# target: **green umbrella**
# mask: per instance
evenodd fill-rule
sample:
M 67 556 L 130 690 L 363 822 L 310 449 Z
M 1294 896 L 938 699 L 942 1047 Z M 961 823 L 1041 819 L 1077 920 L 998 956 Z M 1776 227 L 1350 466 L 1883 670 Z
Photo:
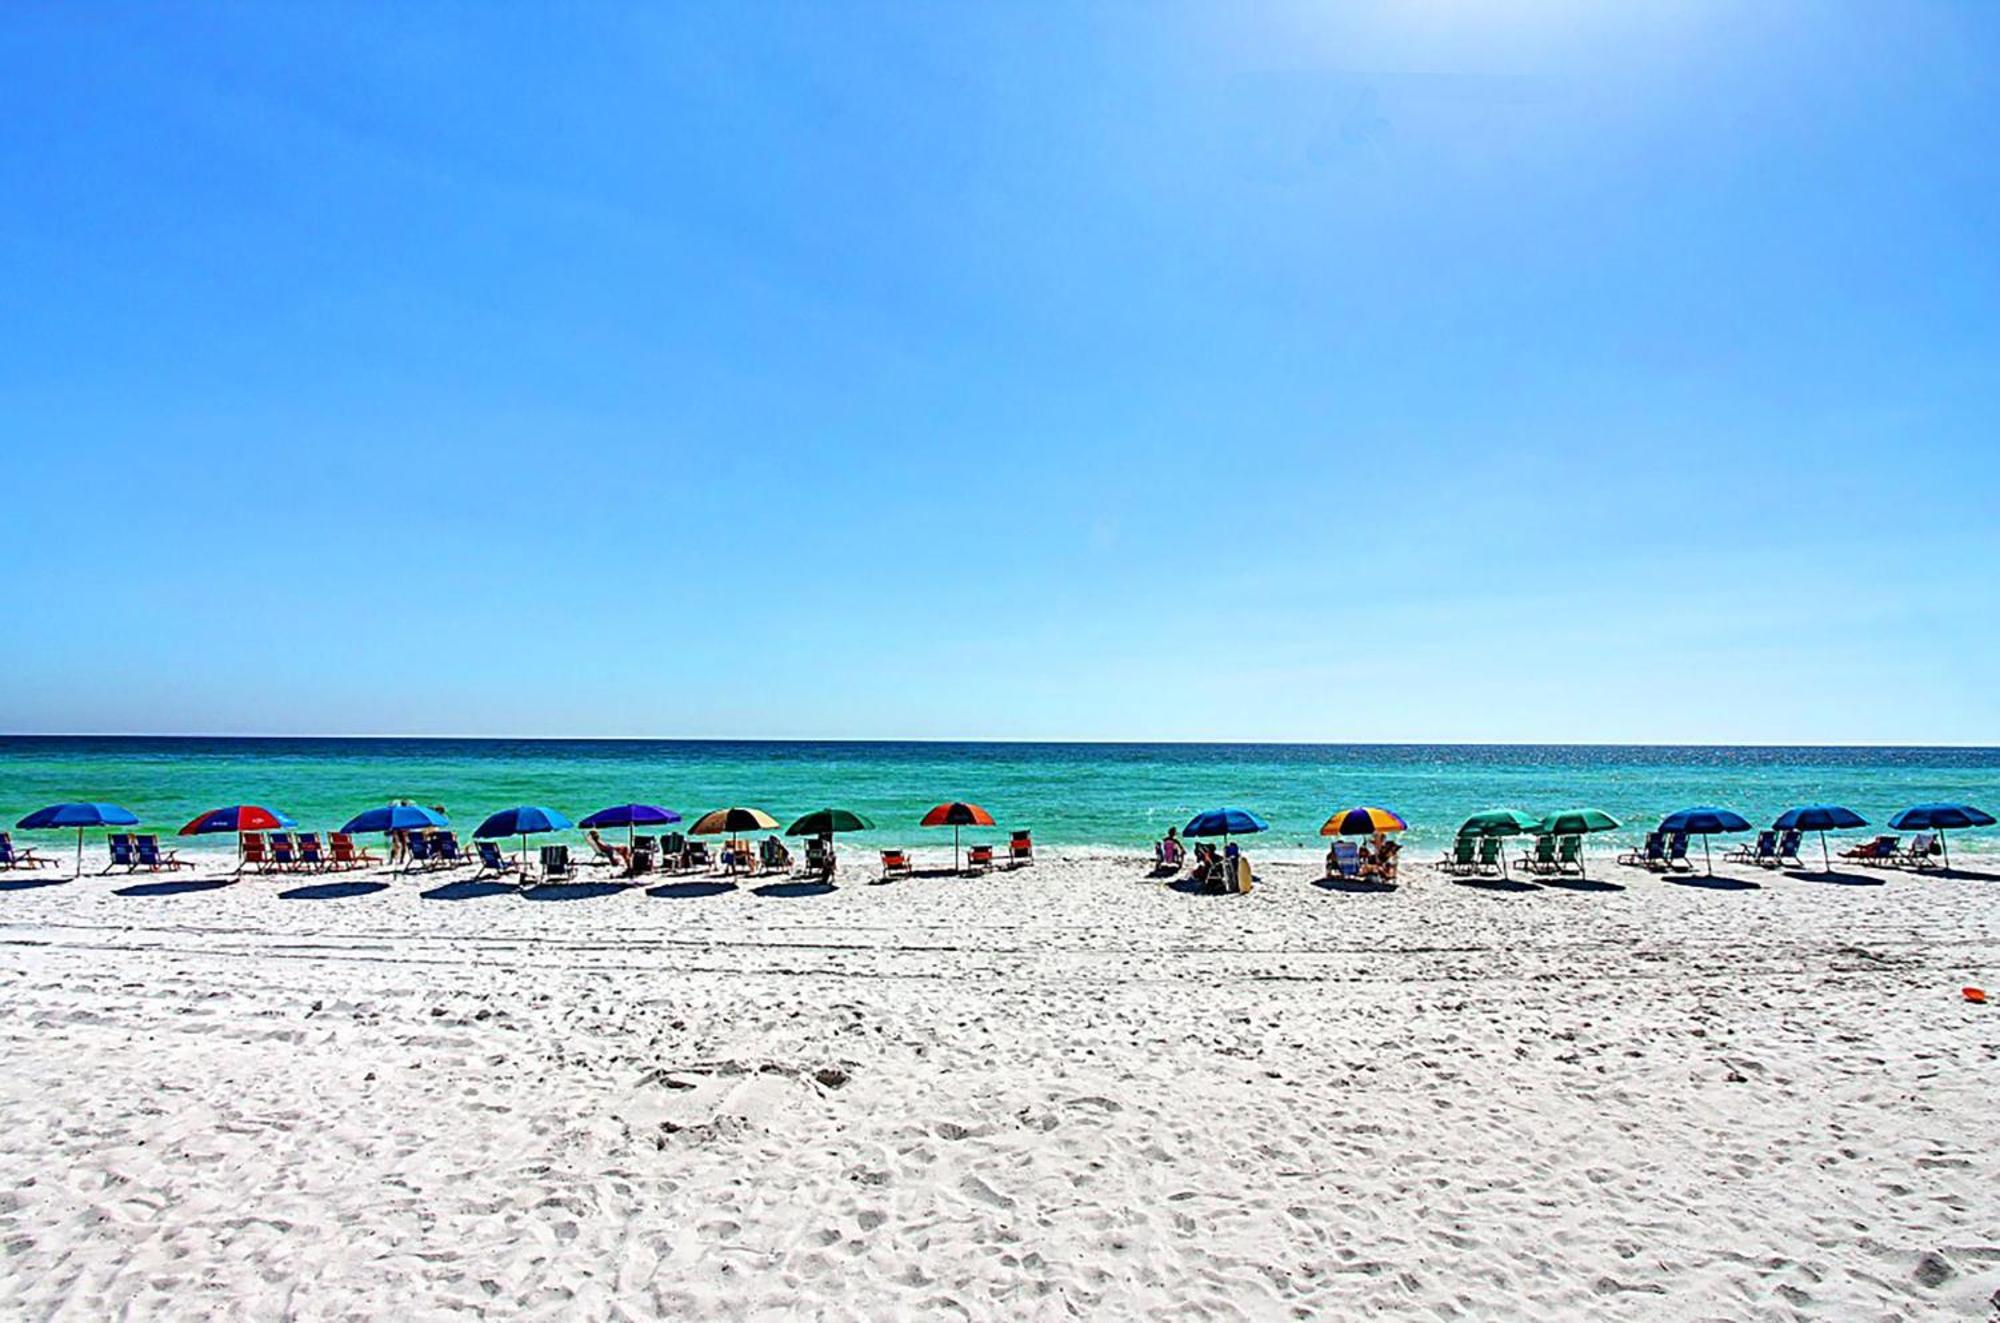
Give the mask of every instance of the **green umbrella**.
M 803 815 L 787 828 L 785 834 L 789 836 L 807 836 L 830 835 L 835 833 L 872 830 L 876 827 L 872 820 L 848 810 L 836 808 L 825 808 Z
M 1603 811 L 1592 808 L 1585 808 L 1551 813 L 1534 828 L 1537 835 L 1566 836 L 1619 829 L 1619 822 Z M 1578 852 L 1579 876 L 1584 875 L 1585 866 L 1581 849 Z
M 1457 834 L 1461 836 L 1508 836 L 1536 831 L 1542 820 L 1521 811 L 1495 809 L 1475 814 L 1462 824 Z M 1503 851 L 1501 859 L 1504 874 L 1509 871 Z

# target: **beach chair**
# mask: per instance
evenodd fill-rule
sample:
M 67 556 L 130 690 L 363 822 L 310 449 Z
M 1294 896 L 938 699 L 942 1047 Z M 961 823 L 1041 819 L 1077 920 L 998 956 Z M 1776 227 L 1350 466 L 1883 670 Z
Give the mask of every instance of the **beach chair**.
M 1803 834 L 1800 830 L 1787 830 L 1781 834 L 1775 850 L 1774 866 L 1782 866 L 1788 863 L 1794 867 L 1804 867 L 1799 851 Z
M 913 877 L 913 868 L 910 858 L 904 850 L 881 850 L 881 880 L 885 882 L 901 878 L 907 879 Z
M 637 877 L 652 873 L 655 869 L 657 858 L 656 842 L 654 838 L 635 838 L 629 859 L 620 875 L 628 878 Z
M 515 871 L 519 868 L 518 862 L 505 856 L 494 841 L 482 840 L 474 843 L 480 867 L 473 879 L 502 876 Z
M 430 856 L 433 866 L 441 868 L 450 868 L 467 862 L 454 832 L 447 829 L 436 833 L 431 841 Z
M 266 837 L 261 833 L 245 833 L 241 838 L 239 864 L 237 874 L 254 869 L 261 873 L 269 870 L 270 860 Z
M 1440 859 L 1439 868 L 1452 875 L 1467 875 L 1477 870 L 1478 837 L 1462 835 L 1455 838 L 1453 850 Z
M 1623 866 L 1645 867 L 1651 869 L 1665 867 L 1664 837 L 1659 831 L 1652 831 L 1647 833 L 1641 846 L 1617 856 L 1615 862 Z
M 698 841 L 687 841 L 682 852 L 682 871 L 706 870 L 712 867 L 713 863 L 706 842 Z
M 623 868 L 628 861 L 603 840 L 599 832 L 592 830 L 586 833 L 586 839 L 593 852 L 593 856 L 589 862 L 590 866 L 606 866 L 616 868 Z
M 1933 853 L 1936 847 L 1936 834 L 1932 832 L 1920 832 L 1913 836 L 1909 847 L 1890 856 L 1885 862 L 1895 866 L 1922 869 L 1934 866 Z
M 687 839 L 682 833 L 665 833 L 659 838 L 661 866 L 665 869 L 676 872 L 684 871 L 687 867 Z
M 301 833 L 297 836 L 296 841 L 301 868 L 314 871 L 324 871 L 330 867 L 330 862 L 323 850 L 318 833 Z
M 9 833 L 0 832 L 0 869 L 9 870 L 20 868 L 32 869 L 44 866 L 56 866 L 57 860 L 40 858 L 33 849 L 16 849 Z
M 576 870 L 571 860 L 569 846 L 562 844 L 543 845 L 540 850 L 541 881 L 545 883 L 564 881 L 575 877 Z
M 109 852 L 109 862 L 102 872 L 106 874 L 121 867 L 130 872 L 136 865 L 136 849 L 131 835 L 126 833 L 112 833 L 107 838 L 107 845 Z
M 759 845 L 759 856 L 761 867 L 767 871 L 790 871 L 794 862 L 792 855 L 778 838 L 771 836 L 763 839 Z
M 1726 852 L 1723 858 L 1725 863 L 1752 863 L 1761 865 L 1775 858 L 1776 832 L 1767 830 L 1759 832 L 1754 842 L 1741 844 Z
M 1533 851 L 1524 851 L 1518 861 L 1518 866 L 1524 871 L 1537 874 L 1555 873 L 1557 867 L 1556 856 L 1556 837 L 1544 834 L 1536 836 Z
M 1688 857 L 1689 832 L 1674 832 L 1667 838 L 1664 857 L 1660 867 L 1668 871 L 1693 871 L 1693 866 Z
M 1582 839 L 1580 835 L 1570 834 L 1557 837 L 1557 849 L 1553 867 L 1556 873 L 1565 874 L 1572 872 L 1582 873 L 1581 851 Z
M 1031 832 L 1027 830 L 1016 830 L 1011 833 L 1009 845 L 1009 867 L 1014 868 L 1024 867 L 1034 864 L 1034 853 Z
M 152 872 L 173 871 L 184 868 L 192 869 L 196 866 L 192 862 L 179 860 L 175 851 L 161 849 L 158 836 L 154 833 L 134 836 L 135 866 Z
M 363 868 L 380 863 L 380 859 L 368 850 L 356 847 L 353 837 L 348 833 L 336 832 L 329 836 L 332 864 L 336 869 Z
M 1361 862 L 1359 848 L 1352 842 L 1338 839 L 1332 846 L 1331 857 L 1332 871 L 1329 875 L 1336 875 L 1344 879 L 1359 879 L 1361 872 Z
M 1893 859 L 1898 853 L 1899 836 L 1881 835 L 1866 843 L 1840 852 L 1840 857 L 1867 866 L 1881 866 L 1886 860 Z
M 1499 836 L 1484 836 L 1479 839 L 1478 856 L 1476 862 L 1476 870 L 1483 875 L 1494 875 L 1503 872 L 1502 854 L 1503 842 Z
M 421 831 L 411 831 L 405 839 L 405 859 L 403 871 L 408 872 L 420 869 L 428 870 L 432 865 L 432 841 L 429 833 Z
M 294 839 L 290 833 L 274 832 L 269 836 L 270 856 L 270 869 L 274 871 L 295 871 L 298 866 L 298 857 Z
M 831 880 L 836 869 L 835 853 L 830 842 L 822 838 L 811 838 L 807 842 L 802 872 L 805 877 Z
M 984 874 L 994 866 L 994 850 L 992 845 L 982 845 L 969 846 L 965 858 L 964 872 L 968 875 Z

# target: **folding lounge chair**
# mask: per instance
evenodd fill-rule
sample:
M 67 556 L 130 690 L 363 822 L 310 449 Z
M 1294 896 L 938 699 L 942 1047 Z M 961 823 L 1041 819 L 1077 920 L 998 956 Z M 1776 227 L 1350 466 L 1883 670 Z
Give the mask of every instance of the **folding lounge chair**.
M 1754 843 L 1746 843 L 1733 848 L 1724 855 L 1724 863 L 1736 862 L 1762 864 L 1774 859 L 1777 836 L 1775 831 L 1760 831 Z
M 1804 867 L 1803 862 L 1798 855 L 1803 833 L 1797 830 L 1789 830 L 1782 833 L 1775 851 L 1775 866 L 1781 866 L 1787 863 L 1795 867 Z
M 575 877 L 575 868 L 571 861 L 568 845 L 553 844 L 543 846 L 540 851 L 541 881 L 547 883 L 567 880 Z
M 1518 861 L 1518 866 L 1524 871 L 1539 874 L 1556 872 L 1556 839 L 1553 835 L 1542 834 L 1536 836 L 1533 850 L 1523 852 Z
M 968 848 L 965 860 L 964 872 L 969 875 L 983 874 L 994 866 L 994 851 L 992 845 L 973 845 Z
M 882 881 L 888 881 L 900 878 L 911 878 L 913 874 L 912 862 L 904 850 L 881 850 Z
M 788 849 L 775 837 L 766 837 L 759 843 L 758 852 L 761 865 L 764 870 L 774 872 L 791 870 L 793 863 L 793 859 Z
M 259 872 L 268 871 L 271 862 L 266 838 L 262 833 L 246 833 L 241 837 L 239 865 L 236 872 L 240 874 L 253 869 Z
M 56 866 L 57 861 L 50 859 L 41 859 L 32 848 L 16 849 L 9 833 L 0 832 L 0 869 L 10 870 L 18 868 L 34 869 L 43 866 Z
M 108 836 L 109 861 L 103 872 L 107 874 L 113 870 L 122 867 L 129 872 L 136 867 L 136 847 L 130 834 L 124 833 L 113 833 Z
M 160 848 L 158 835 L 146 834 L 134 837 L 136 866 L 153 872 L 177 870 L 183 868 L 192 869 L 196 866 L 192 862 L 179 860 L 175 851 L 164 851 Z
M 699 841 L 688 841 L 682 855 L 682 871 L 708 870 L 714 865 L 706 843 Z
M 1573 834 L 1561 836 L 1557 840 L 1557 851 L 1553 866 L 1555 872 L 1564 874 L 1574 871 L 1580 875 L 1582 871 L 1581 852 L 1581 836 Z
M 1625 852 L 1617 857 L 1615 862 L 1623 866 L 1629 866 L 1653 868 L 1663 867 L 1665 859 L 1663 837 L 1659 831 L 1647 832 L 1642 845 L 1638 849 Z
M 323 851 L 317 833 L 302 833 L 296 838 L 301 866 L 307 870 L 324 871 L 331 867 L 331 862 Z
M 1354 843 L 1343 840 L 1335 841 L 1332 850 L 1332 860 L 1335 874 L 1344 879 L 1356 879 L 1360 878 L 1361 864 L 1359 849 Z
M 363 868 L 379 863 L 379 858 L 366 849 L 357 848 L 351 835 L 339 832 L 329 835 L 333 866 L 337 868 Z
M 1880 866 L 1883 862 L 1896 856 L 1900 837 L 1891 835 L 1881 835 L 1865 844 L 1840 852 L 1840 857 L 1868 866 Z
M 412 832 L 407 836 L 405 846 L 406 852 L 403 870 L 405 873 L 419 869 L 427 870 L 431 867 L 433 850 L 431 838 L 426 832 Z
M 1452 875 L 1466 875 L 1477 870 L 1478 837 L 1462 835 L 1455 839 L 1452 851 L 1439 861 L 1439 866 Z
M 454 832 L 447 830 L 437 832 L 431 843 L 431 860 L 436 867 L 449 868 L 466 862 Z
M 502 876 L 517 870 L 519 866 L 517 862 L 504 856 L 495 842 L 483 840 L 475 843 L 479 866 L 475 879 L 493 876 Z
M 1483 874 L 1498 874 L 1503 871 L 1502 854 L 1502 839 L 1497 836 L 1485 836 L 1480 839 L 1477 866 L 1478 871 Z
M 808 877 L 831 879 L 835 871 L 835 854 L 830 844 L 820 838 L 812 838 L 807 842 L 802 874 Z
M 1934 866 L 1933 852 L 1937 836 L 1932 832 L 1920 832 L 1913 836 L 1910 844 L 1906 849 L 1892 855 L 1885 861 L 1895 866 L 1922 869 Z
M 1661 866 L 1670 871 L 1693 871 L 1693 866 L 1687 855 L 1689 843 L 1689 834 L 1685 832 L 1675 832 L 1667 840 L 1664 860 Z
M 1031 832 L 1027 830 L 1016 830 L 1011 833 L 1009 845 L 1009 865 L 1015 868 L 1033 865 L 1034 855 Z
M 292 834 L 273 832 L 269 838 L 270 852 L 270 868 L 277 871 L 295 871 L 299 865 L 299 859 Z
M 636 877 L 652 873 L 655 868 L 657 858 L 656 843 L 653 838 L 636 838 L 629 860 L 619 876 Z

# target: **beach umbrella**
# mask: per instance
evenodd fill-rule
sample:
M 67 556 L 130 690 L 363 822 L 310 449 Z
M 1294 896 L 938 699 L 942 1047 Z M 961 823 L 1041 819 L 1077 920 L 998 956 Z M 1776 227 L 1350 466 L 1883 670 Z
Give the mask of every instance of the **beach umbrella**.
M 1949 803 L 1928 803 L 1905 809 L 1890 819 L 1890 828 L 1899 831 L 1936 831 L 1942 853 L 1944 871 L 1948 873 L 1950 869 L 1946 830 L 1995 825 L 1995 818 L 1981 809 L 1965 804 Z
M 730 807 L 713 811 L 700 817 L 689 830 L 695 835 L 733 834 L 751 831 L 774 831 L 779 826 L 771 816 L 756 808 Z
M 28 815 L 17 822 L 16 828 L 20 830 L 36 830 L 73 828 L 77 829 L 76 876 L 80 878 L 84 830 L 88 828 L 138 825 L 137 815 L 118 805 L 94 802 L 69 802 L 47 806 Z
M 585 829 L 626 828 L 628 832 L 628 847 L 633 843 L 637 826 L 665 826 L 683 821 L 681 815 L 674 811 L 649 804 L 623 804 L 602 809 L 590 814 L 577 825 Z
M 866 817 L 848 810 L 836 808 L 825 808 L 802 815 L 785 830 L 787 836 L 830 836 L 838 832 L 850 832 L 875 829 L 875 823 Z
M 497 812 L 486 818 L 474 832 L 474 839 L 485 840 L 502 839 L 518 835 L 521 839 L 521 857 L 525 863 L 528 835 L 567 830 L 575 826 L 566 816 L 555 810 L 540 806 L 524 805 Z
M 1363 806 L 1334 813 L 1321 828 L 1319 834 L 1325 836 L 1372 835 L 1376 833 L 1400 832 L 1407 829 L 1407 822 L 1397 814 L 1384 808 Z
M 256 805 L 236 805 L 210 810 L 196 817 L 180 829 L 179 836 L 230 833 L 238 834 L 239 859 L 243 851 L 243 833 L 296 827 L 296 821 L 286 813 Z
M 1521 811 L 1508 809 L 1492 809 L 1473 814 L 1458 829 L 1458 836 L 1492 836 L 1503 837 L 1532 832 L 1538 829 L 1542 819 Z M 1504 852 L 1500 856 L 1504 875 L 1510 871 Z
M 959 869 L 959 839 L 961 829 L 966 826 L 980 826 L 991 827 L 996 824 L 990 813 L 981 806 L 967 802 L 951 801 L 936 805 L 923 816 L 918 825 L 929 828 L 951 826 L 954 832 L 954 873 Z
M 447 827 L 449 822 L 448 816 L 434 810 L 410 804 L 392 804 L 364 811 L 349 820 L 342 828 L 342 834 L 384 833 Z
M 1605 812 L 1591 807 L 1556 812 L 1545 816 L 1535 829 L 1537 835 L 1566 836 L 1580 836 L 1584 834 L 1618 829 L 1621 824 Z M 1587 875 L 1583 851 L 1578 849 L 1579 876 Z
M 1842 806 L 1815 804 L 1788 809 L 1772 822 L 1773 829 L 1779 831 L 1813 831 L 1818 833 L 1822 845 L 1823 871 L 1830 872 L 1830 860 L 1825 837 L 1827 831 L 1864 827 L 1868 824 L 1860 815 Z
M 185 836 L 274 830 L 295 827 L 296 823 L 290 814 L 256 805 L 238 805 L 210 810 L 196 817 L 178 831 L 178 835 Z
M 1658 830 L 1665 834 L 1689 833 L 1703 838 L 1705 869 L 1712 876 L 1712 861 L 1708 839 L 1710 835 L 1750 831 L 1751 823 L 1730 810 L 1709 806 L 1681 809 L 1661 819 Z

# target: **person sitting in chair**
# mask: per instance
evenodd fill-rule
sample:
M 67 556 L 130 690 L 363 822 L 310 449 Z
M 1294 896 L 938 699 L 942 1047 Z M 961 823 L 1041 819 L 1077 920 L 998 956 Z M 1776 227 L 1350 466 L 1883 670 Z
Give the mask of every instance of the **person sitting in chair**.
M 598 830 L 593 828 L 586 831 L 586 837 L 595 852 L 595 862 L 608 864 L 621 870 L 629 869 L 631 861 L 631 851 L 629 847 L 609 844 L 603 840 Z

